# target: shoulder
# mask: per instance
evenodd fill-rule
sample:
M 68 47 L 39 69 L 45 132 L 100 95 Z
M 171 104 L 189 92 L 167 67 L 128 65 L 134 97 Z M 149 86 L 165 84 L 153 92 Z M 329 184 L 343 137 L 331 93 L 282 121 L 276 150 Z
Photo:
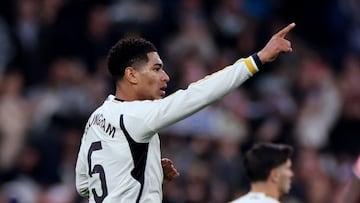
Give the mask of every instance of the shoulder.
M 277 200 L 268 196 L 264 196 L 264 201 L 262 202 L 267 203 L 279 203 L 281 202 Z
M 244 195 L 239 197 L 239 198 L 236 199 L 229 202 L 230 203 L 242 203 L 250 201 L 248 200 L 251 199 L 251 193 L 248 193 Z
M 269 197 L 262 193 L 255 193 L 251 192 L 241 196 L 241 197 L 230 202 L 228 203 L 280 203 L 280 202 L 270 197 Z

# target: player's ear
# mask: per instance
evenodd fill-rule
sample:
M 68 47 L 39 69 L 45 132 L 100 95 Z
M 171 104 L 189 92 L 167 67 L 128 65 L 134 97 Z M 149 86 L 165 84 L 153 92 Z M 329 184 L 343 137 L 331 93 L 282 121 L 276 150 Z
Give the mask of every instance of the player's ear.
M 133 67 L 130 66 L 126 67 L 124 74 L 125 79 L 128 81 L 130 82 L 128 83 L 136 84 L 138 82 L 137 75 L 137 70 Z
M 274 183 L 278 182 L 279 178 L 279 172 L 278 168 L 273 168 L 270 172 L 269 176 L 269 180 L 272 182 L 276 182 Z

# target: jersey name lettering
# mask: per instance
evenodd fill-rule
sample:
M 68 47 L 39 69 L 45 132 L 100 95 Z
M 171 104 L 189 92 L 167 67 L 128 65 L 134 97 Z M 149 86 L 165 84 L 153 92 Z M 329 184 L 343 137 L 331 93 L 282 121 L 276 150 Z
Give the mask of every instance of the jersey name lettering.
M 88 128 L 95 124 L 96 125 L 100 127 L 103 131 L 113 138 L 116 132 L 116 128 L 109 123 L 106 123 L 106 119 L 104 118 L 103 114 L 95 114 L 91 122 L 89 123 Z

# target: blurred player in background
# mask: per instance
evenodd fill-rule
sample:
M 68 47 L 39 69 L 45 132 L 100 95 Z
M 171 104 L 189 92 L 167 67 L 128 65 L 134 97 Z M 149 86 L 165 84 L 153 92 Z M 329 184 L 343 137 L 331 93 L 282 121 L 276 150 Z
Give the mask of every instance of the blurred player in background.
M 180 90 L 165 98 L 167 85 L 170 79 L 164 69 L 163 63 L 154 45 L 150 42 L 141 38 L 129 38 L 118 41 L 111 49 L 108 55 L 108 68 L 116 83 L 116 90 L 115 95 L 109 95 L 102 105 L 92 113 L 86 125 L 76 165 L 76 186 L 80 195 L 89 198 L 89 202 L 115 202 L 119 203 L 126 202 L 152 202 L 157 203 L 162 202 L 162 185 L 164 177 L 161 161 L 160 140 L 157 132 L 161 129 L 166 127 L 199 111 L 222 97 L 239 86 L 245 81 L 256 73 L 262 65 L 275 60 L 280 53 L 292 51 L 291 43 L 285 37 L 289 31 L 295 27 L 294 22 L 273 35 L 263 49 L 249 57 L 239 60 L 233 64 L 197 82 L 193 83 L 185 90 Z M 170 173 L 175 170 L 170 162 Z
M 291 146 L 282 144 L 262 143 L 253 146 L 246 154 L 244 158 L 244 167 L 251 184 L 251 188 L 249 192 L 235 200 L 231 201 L 231 203 L 279 203 L 280 198 L 284 195 L 288 193 L 291 187 L 291 179 L 293 176 L 291 157 L 293 150 Z

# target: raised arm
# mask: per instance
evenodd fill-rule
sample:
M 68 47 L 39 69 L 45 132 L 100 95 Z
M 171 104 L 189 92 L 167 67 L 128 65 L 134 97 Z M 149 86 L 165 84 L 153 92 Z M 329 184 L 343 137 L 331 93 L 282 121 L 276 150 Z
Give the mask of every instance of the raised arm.
M 161 129 L 170 125 L 195 113 L 215 101 L 221 98 L 228 93 L 238 87 L 260 69 L 262 64 L 275 60 L 280 53 L 292 51 L 291 43 L 285 37 L 289 31 L 295 27 L 295 23 L 291 23 L 277 33 L 273 35 L 266 45 L 257 53 L 245 58 L 241 58 L 233 64 L 202 79 L 189 85 L 187 89 L 177 91 L 171 95 L 159 100 L 138 102 L 133 104 L 134 106 L 130 109 L 139 109 L 140 119 L 145 122 L 147 127 L 146 129 L 142 129 L 134 127 L 135 131 L 131 133 L 145 136 L 137 140 L 145 142 L 149 138 L 148 135 L 153 135 L 150 133 L 139 133 L 145 131 L 157 132 Z M 126 121 L 126 125 L 130 125 L 137 122 Z M 139 118 L 136 114 L 133 118 Z

